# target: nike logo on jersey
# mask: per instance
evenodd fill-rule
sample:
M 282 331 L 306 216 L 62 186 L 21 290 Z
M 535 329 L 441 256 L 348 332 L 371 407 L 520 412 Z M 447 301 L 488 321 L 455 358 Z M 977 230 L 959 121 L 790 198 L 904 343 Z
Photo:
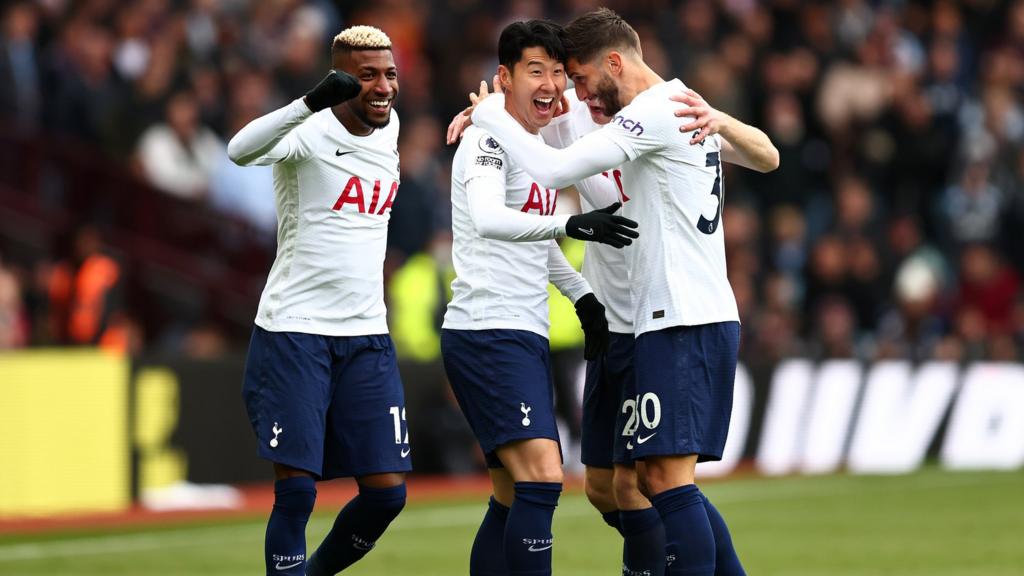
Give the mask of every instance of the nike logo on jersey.
M 579 232 L 583 233 L 589 236 L 593 236 L 595 231 L 591 228 L 583 229 L 585 228 L 578 228 Z
M 402 449 L 400 454 L 402 458 L 406 458 L 409 454 L 411 452 L 411 448 L 406 448 Z
M 339 148 L 335 153 L 336 157 L 338 157 L 355 152 L 355 150 L 351 150 L 343 151 Z
M 642 436 L 637 438 L 637 444 L 642 444 L 654 437 L 657 433 L 658 432 L 656 432 L 646 436 Z
M 289 570 L 287 569 L 293 568 L 301 564 L 303 561 L 299 561 L 292 564 L 282 566 L 280 562 L 275 564 L 275 569 L 279 571 Z

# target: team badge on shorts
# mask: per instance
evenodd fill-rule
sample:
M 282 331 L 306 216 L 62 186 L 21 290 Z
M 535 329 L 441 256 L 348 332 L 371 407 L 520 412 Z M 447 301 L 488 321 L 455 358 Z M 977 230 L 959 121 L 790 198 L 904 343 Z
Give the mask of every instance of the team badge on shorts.
M 279 444 L 278 436 L 284 431 L 283 428 L 279 427 L 277 422 L 275 422 L 272 429 L 274 436 L 269 442 L 269 446 L 272 448 L 276 448 Z
M 522 420 L 522 426 L 528 426 L 532 423 L 529 417 L 529 413 L 533 408 L 526 406 L 524 402 L 521 402 L 521 411 L 524 416 Z

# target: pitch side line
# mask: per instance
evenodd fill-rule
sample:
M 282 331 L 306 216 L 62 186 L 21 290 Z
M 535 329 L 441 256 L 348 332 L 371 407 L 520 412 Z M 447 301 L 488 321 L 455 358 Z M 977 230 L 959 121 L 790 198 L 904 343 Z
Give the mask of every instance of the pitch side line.
M 177 529 L 143 534 L 128 534 L 78 538 L 67 540 L 0 545 L 0 563 L 37 560 L 49 558 L 131 553 L 162 549 L 214 546 L 258 540 L 266 527 L 261 519 L 248 524 L 234 524 L 223 526 Z M 767 482 L 760 494 L 730 494 L 730 486 L 724 485 L 715 488 L 714 500 L 716 504 L 750 503 L 785 500 L 795 500 L 855 493 L 868 493 L 889 489 L 883 485 L 866 488 L 862 485 L 855 488 L 844 486 L 837 489 L 810 489 L 800 486 L 801 482 L 791 482 L 781 479 L 776 482 Z M 481 519 L 482 504 L 475 503 L 441 508 L 408 511 L 402 514 L 387 532 L 477 525 Z M 915 489 L 936 488 L 987 483 L 999 480 L 992 477 L 964 477 L 937 475 L 916 478 Z M 561 504 L 555 518 L 577 518 L 597 514 L 583 498 L 576 498 Z M 1017 474 L 1006 479 L 1017 481 Z

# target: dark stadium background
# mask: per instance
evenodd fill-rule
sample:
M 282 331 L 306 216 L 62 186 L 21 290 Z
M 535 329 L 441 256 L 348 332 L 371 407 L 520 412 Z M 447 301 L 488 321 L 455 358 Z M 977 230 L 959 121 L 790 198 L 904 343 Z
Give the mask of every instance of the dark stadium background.
M 1024 2 L 664 0 L 586 1 L 379 0 L 372 2 L 205 0 L 40 0 L 4 3 L 0 31 L 0 397 L 5 419 L 36 430 L 54 450 L 80 451 L 74 435 L 117 454 L 109 473 L 118 481 L 114 498 L 25 505 L 30 488 L 8 483 L 0 517 L 124 507 L 146 490 L 184 479 L 197 484 L 250 482 L 269 478 L 269 466 L 256 460 L 239 392 L 246 342 L 275 246 L 271 169 L 237 168 L 226 159 L 225 143 L 243 124 L 303 94 L 325 74 L 331 37 L 350 23 L 376 24 L 391 36 L 399 69 L 402 184 L 392 213 L 386 274 L 391 330 L 402 359 L 417 468 L 429 474 L 479 472 L 483 462 L 450 395 L 439 363 L 438 332 L 451 279 L 449 173 L 454 148 L 444 145 L 446 123 L 467 104 L 467 93 L 494 73 L 497 32 L 515 19 L 547 17 L 561 22 L 601 4 L 618 10 L 640 33 L 647 62 L 665 78 L 680 77 L 714 106 L 764 130 L 780 150 L 781 168 L 767 175 L 727 168 L 725 222 L 729 272 L 743 322 L 742 362 L 750 379 L 744 439 L 734 453 L 744 462 L 757 461 L 779 365 L 804 358 L 807 386 L 821 387 L 819 367 L 846 367 L 836 430 L 837 456 L 818 469 L 797 457 L 774 472 L 842 470 L 856 417 L 864 412 L 862 382 L 884 361 L 952 363 L 956 390 L 972 379 L 1005 382 L 1007 392 L 978 409 L 991 437 L 1014 440 L 998 428 L 1023 418 L 1024 266 Z M 582 341 L 572 308 L 554 304 L 556 369 L 567 391 L 561 403 L 567 439 L 578 433 L 575 393 Z M 947 429 L 966 400 L 949 387 L 925 440 L 928 459 L 956 464 L 944 451 Z M 0 448 L 6 478 L 37 473 L 29 458 L 44 445 L 5 436 Z M 86 383 L 112 393 L 108 403 L 48 411 Z M 119 363 L 108 378 L 84 378 L 80 352 L 98 347 L 98 363 Z M 973 467 L 1022 467 L 1024 457 L 1008 442 L 1007 449 Z M 820 394 L 794 396 L 821 410 L 833 405 Z M 91 436 L 93 421 L 113 422 L 107 436 Z M 817 430 L 814 418 L 798 410 L 805 435 Z M 72 314 L 72 303 L 88 292 L 85 314 Z M 579 245 L 563 246 L 578 261 Z

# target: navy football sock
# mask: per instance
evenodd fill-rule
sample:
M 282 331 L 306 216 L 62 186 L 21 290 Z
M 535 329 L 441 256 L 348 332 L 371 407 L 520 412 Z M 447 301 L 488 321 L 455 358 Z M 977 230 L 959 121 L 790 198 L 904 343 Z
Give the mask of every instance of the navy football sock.
M 406 487 L 404 483 L 396 486 L 385 488 L 373 488 L 360 485 L 359 494 L 348 503 L 339 513 L 332 528 L 309 561 L 306 574 L 310 576 L 331 576 L 343 570 L 367 554 L 404 507 L 406 499 Z
M 562 483 L 534 482 L 515 482 L 515 497 L 510 510 L 505 532 L 505 555 L 509 576 L 549 576 L 552 570 L 551 565 L 553 538 L 551 532 L 552 519 L 562 488 Z
M 729 530 L 722 516 L 705 495 L 701 494 L 714 536 L 716 548 L 716 563 L 715 576 L 745 576 L 746 574 L 735 550 Z
M 316 491 L 314 478 L 307 476 L 297 476 L 278 480 L 275 484 L 275 501 L 267 526 L 265 541 L 265 557 L 266 573 L 275 575 L 300 576 L 304 573 L 306 545 L 305 538 L 305 528 L 315 503 Z
M 712 576 L 715 571 L 715 540 L 702 495 L 696 485 L 691 484 L 667 490 L 650 499 L 661 516 L 664 526 L 668 554 L 676 557 L 669 567 L 669 574 L 676 576 Z
M 623 531 L 620 519 L 620 510 L 614 510 L 606 513 L 602 513 L 602 519 L 610 526 L 620 533 L 620 535 L 623 535 Z
M 470 563 L 470 576 L 504 576 L 508 574 L 504 552 L 504 537 L 506 524 L 510 509 L 499 502 L 492 496 L 489 502 L 488 509 L 479 528 L 471 550 Z
M 665 571 L 666 556 L 665 529 L 658 511 L 655 507 L 638 510 L 625 510 L 620 512 L 622 530 L 624 538 L 623 559 L 623 576 L 661 576 Z

